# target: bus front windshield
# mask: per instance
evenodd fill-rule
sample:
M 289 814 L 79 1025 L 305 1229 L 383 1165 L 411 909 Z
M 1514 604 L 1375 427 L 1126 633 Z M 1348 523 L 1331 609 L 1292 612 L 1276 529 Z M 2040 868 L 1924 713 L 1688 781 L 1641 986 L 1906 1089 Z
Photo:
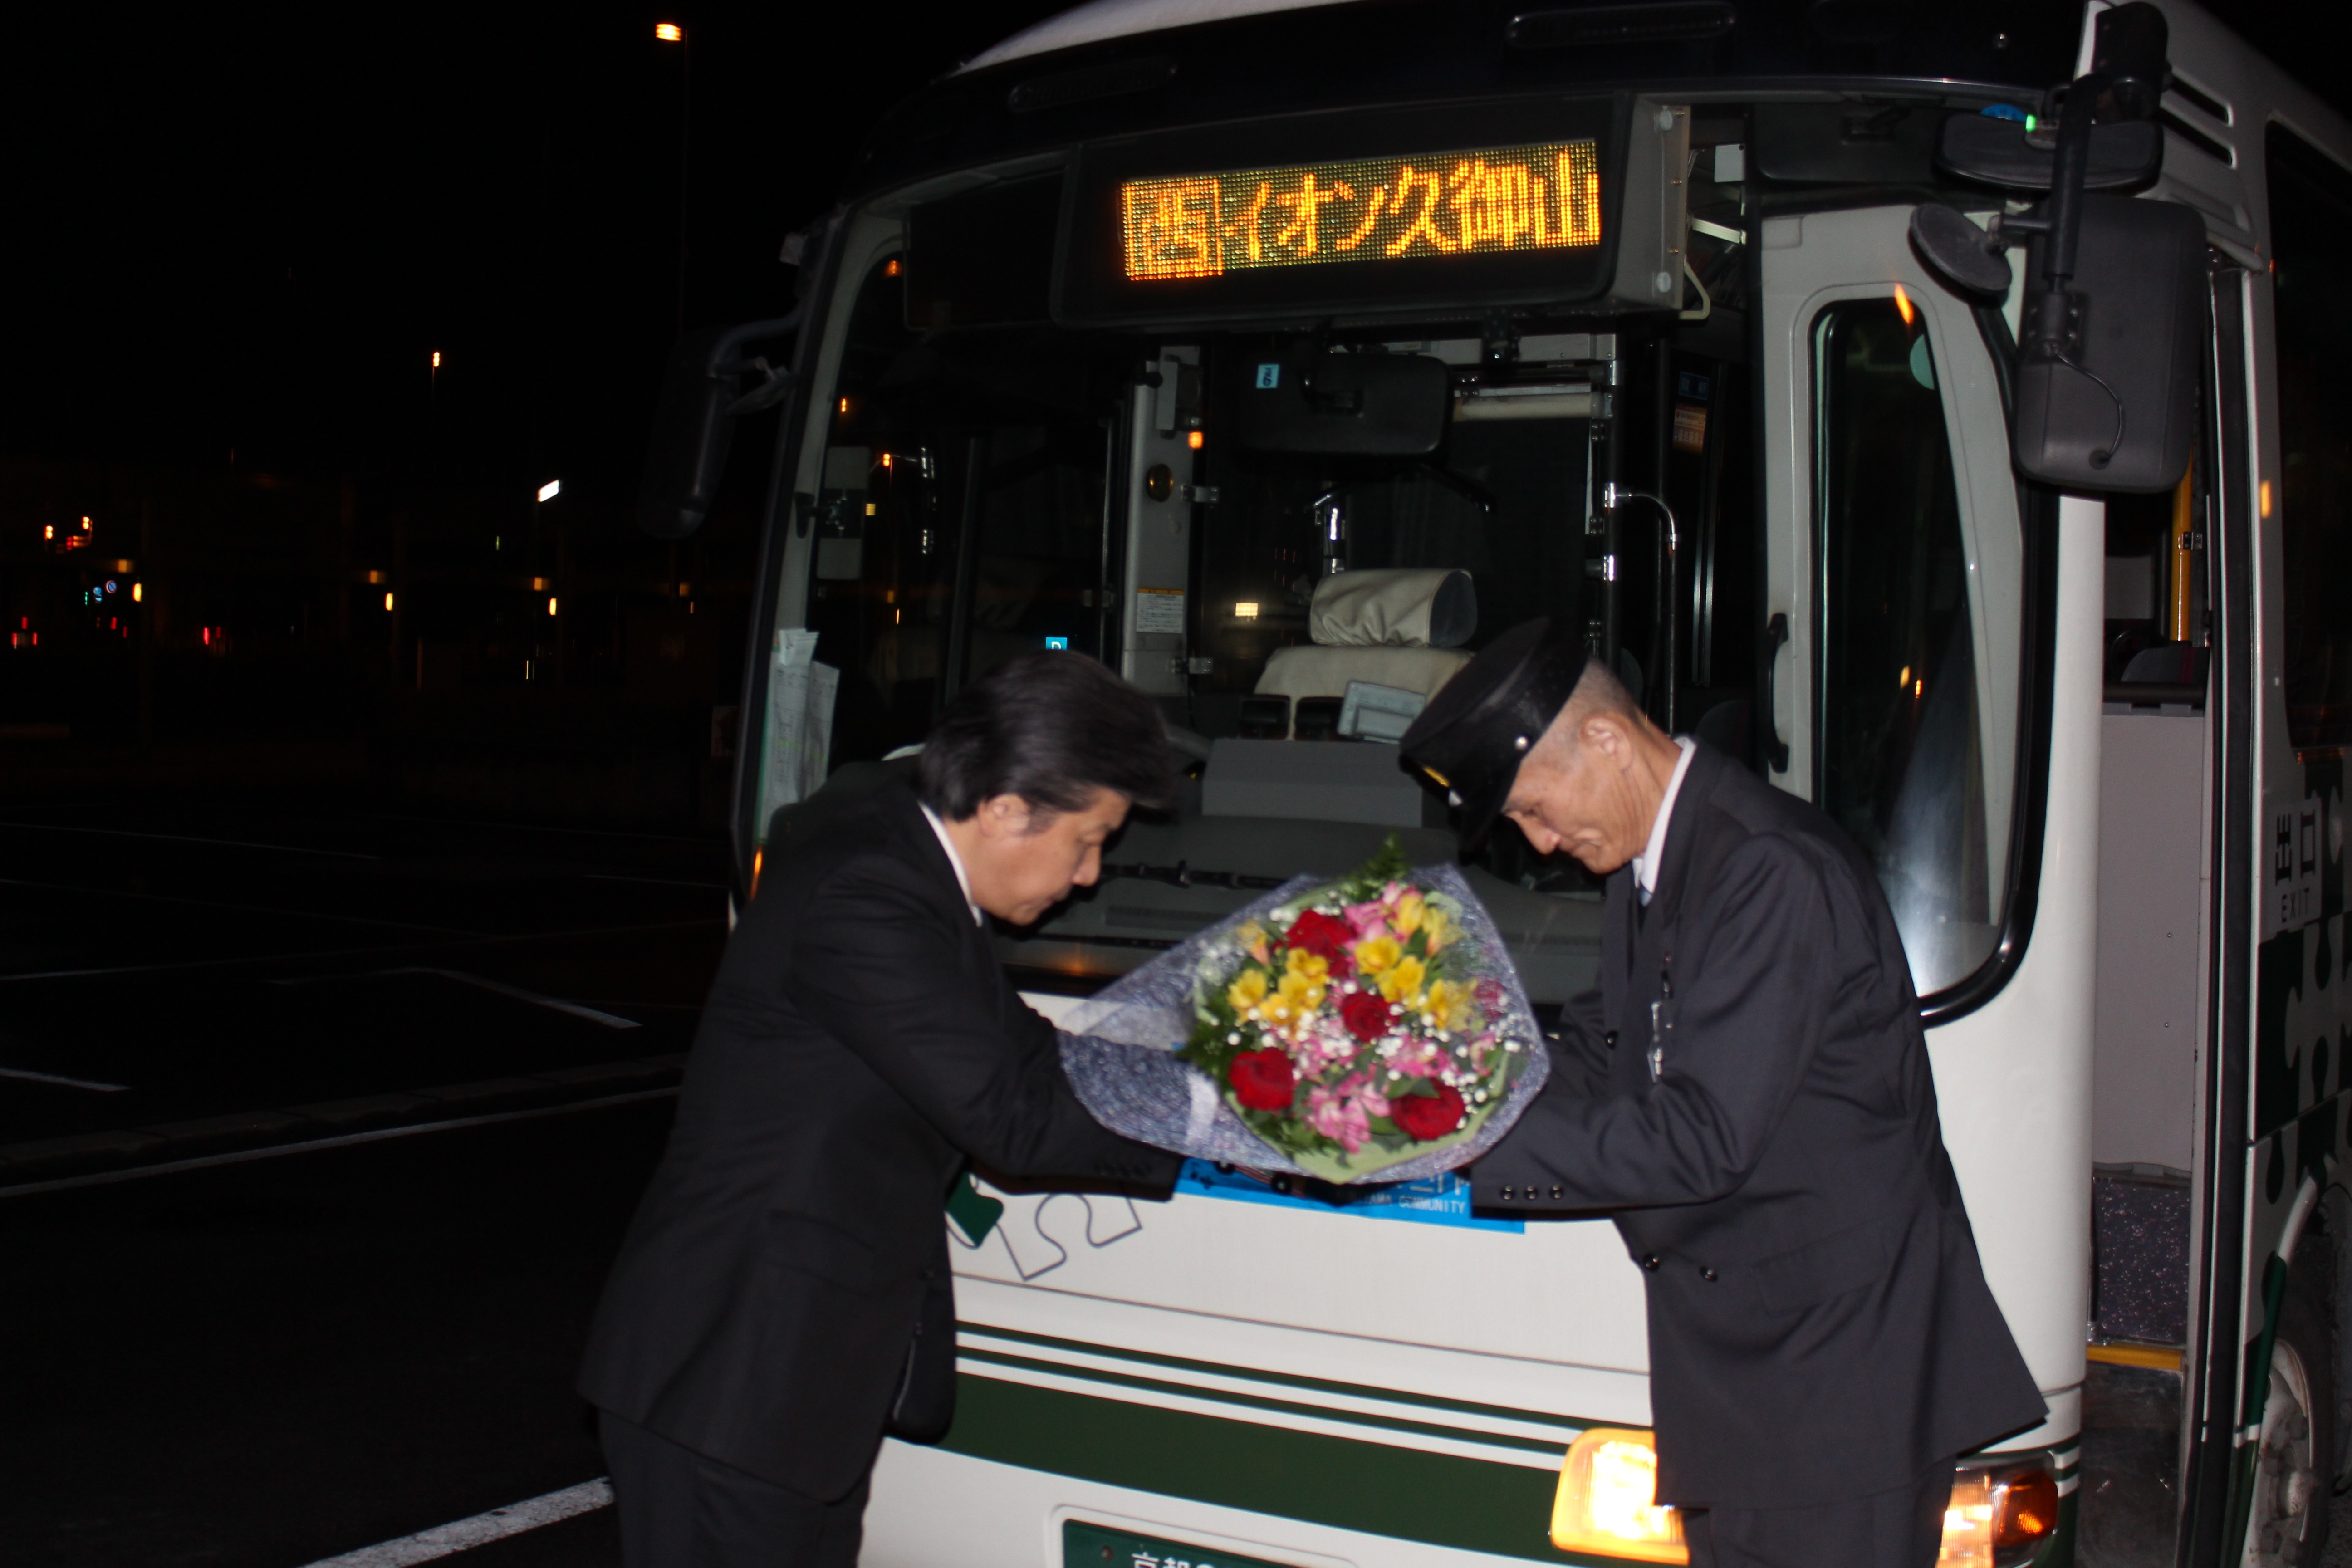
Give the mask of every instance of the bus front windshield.
M 1417 703 L 1486 642 L 1529 618 L 1552 616 L 1583 630 L 1654 712 L 1745 752 L 1751 529 L 1728 409 L 1743 382 L 1720 352 L 1528 324 L 1502 350 L 1454 321 L 1344 331 L 1239 329 L 1150 334 L 1020 324 L 944 331 L 910 326 L 904 268 L 885 255 L 859 282 L 829 414 L 822 491 L 803 505 L 814 521 L 806 625 L 820 636 L 815 658 L 841 671 L 831 762 L 876 760 L 919 742 L 952 691 L 1013 654 L 1046 647 L 1098 658 L 1154 695 L 1199 757 L 1174 822 L 1139 823 L 1113 850 L 1107 883 L 1024 942 L 1044 967 L 1122 968 L 1289 874 L 1345 871 L 1394 829 L 1423 860 L 1458 853 L 1444 808 L 1388 764 L 1379 801 L 1340 808 L 1340 777 L 1384 737 L 1340 722 L 1350 684 L 1384 688 Z M 1264 364 L 1311 358 L 1417 359 L 1444 366 L 1434 447 L 1412 453 L 1316 454 L 1261 439 L 1236 413 Z M 1316 592 L 1349 573 L 1400 570 L 1467 577 L 1442 637 L 1389 637 L 1381 646 L 1318 647 Z M 1538 939 L 1580 953 L 1591 944 L 1570 904 L 1593 904 L 1598 887 L 1572 859 L 1539 856 L 1507 827 L 1472 862 L 1483 895 Z M 1630 450 L 1626 409 L 1637 401 L 1660 426 L 1682 556 L 1669 590 L 1662 516 L 1603 513 L 1602 493 L 1620 463 L 1654 469 L 1658 452 Z M 1291 742 L 1268 766 L 1291 769 L 1298 787 L 1221 805 L 1216 773 L 1227 747 Z M 1153 516 L 1174 517 L 1174 552 L 1147 557 Z M 1667 636 L 1696 657 L 1668 658 Z

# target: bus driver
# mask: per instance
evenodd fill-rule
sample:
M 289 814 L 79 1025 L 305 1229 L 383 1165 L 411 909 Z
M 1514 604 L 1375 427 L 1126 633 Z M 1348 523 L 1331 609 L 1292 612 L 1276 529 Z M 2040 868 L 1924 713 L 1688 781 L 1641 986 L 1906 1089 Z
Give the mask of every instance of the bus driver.
M 1656 730 L 1613 677 L 1554 622 L 1533 621 L 1507 633 L 1443 688 L 1401 742 L 1401 764 L 1457 807 L 1466 845 L 1507 816 L 1543 854 L 1563 849 L 1606 882 L 1600 984 L 1564 1010 L 1550 1079 L 1515 1128 L 1475 1169 L 1475 1201 L 1502 1210 L 1609 1210 L 1645 1277 L 1658 1502 L 1682 1509 L 1693 1567 L 1811 1564 L 1926 1568 L 1937 1559 L 1956 1456 L 2042 1421 L 2046 1408 L 1986 1283 L 1940 1127 L 1916 996 L 1895 923 L 1873 870 L 1829 817 L 1705 746 Z

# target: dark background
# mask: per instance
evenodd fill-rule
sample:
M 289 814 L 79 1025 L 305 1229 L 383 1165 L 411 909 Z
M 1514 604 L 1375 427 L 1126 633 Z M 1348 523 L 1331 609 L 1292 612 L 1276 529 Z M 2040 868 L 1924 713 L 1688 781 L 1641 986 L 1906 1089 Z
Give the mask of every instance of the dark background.
M 1055 5 L 522 4 L 162 9 L 117 1 L 13 16 L 0 67 L 0 793 L 323 787 L 549 817 L 719 822 L 753 563 L 761 439 L 738 445 L 731 486 L 702 536 L 676 547 L 639 538 L 629 520 L 658 367 L 677 327 L 773 315 L 793 297 L 781 242 L 829 206 L 858 139 L 890 104 Z M 2235 3 L 2221 9 L 2257 43 L 2333 98 L 2352 42 L 2348 7 Z M 686 48 L 656 40 L 656 20 L 686 26 Z
M 588 4 L 249 8 L 60 7 L 14 18 L 0 72 L 0 791 L 322 785 L 433 797 L 457 806 L 562 816 L 717 820 L 725 785 L 725 714 L 740 670 L 761 451 L 740 445 L 726 504 L 699 539 L 674 548 L 638 537 L 630 516 L 659 366 L 678 327 L 777 314 L 794 296 L 782 241 L 830 206 L 859 137 L 890 103 L 1054 7 Z M 656 40 L 662 20 L 685 26 L 686 48 Z

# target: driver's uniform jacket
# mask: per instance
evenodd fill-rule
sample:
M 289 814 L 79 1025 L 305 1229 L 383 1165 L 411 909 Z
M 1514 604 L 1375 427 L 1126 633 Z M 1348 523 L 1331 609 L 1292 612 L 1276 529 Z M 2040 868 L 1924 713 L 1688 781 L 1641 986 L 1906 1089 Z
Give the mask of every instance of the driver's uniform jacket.
M 1475 1201 L 1505 1211 L 1609 1210 L 1646 1286 L 1651 1394 L 1661 1503 L 1755 1510 L 1834 1502 L 1916 1485 L 1930 1465 L 2042 1422 L 2046 1408 L 1987 1284 L 1939 1124 L 1934 1082 L 1900 935 L 1872 868 L 1828 817 L 1700 743 L 1673 806 L 1652 900 L 1642 906 L 1630 867 L 1607 879 L 1599 987 L 1565 1009 L 1549 1082 L 1506 1139 L 1475 1166 Z
M 816 1500 L 836 1500 L 858 1484 L 886 1432 L 935 1439 L 950 1424 L 955 1377 L 954 1315 L 943 1199 L 971 1161 L 996 1173 L 1166 1194 L 1181 1161 L 1104 1130 L 1081 1107 L 1062 1071 L 1055 1029 L 1019 998 L 966 901 L 953 867 L 906 782 L 897 778 L 846 802 L 821 793 L 772 834 L 762 879 L 730 942 L 690 1053 L 669 1143 L 623 1243 L 593 1330 L 579 1389 L 592 1404 L 709 1458 Z

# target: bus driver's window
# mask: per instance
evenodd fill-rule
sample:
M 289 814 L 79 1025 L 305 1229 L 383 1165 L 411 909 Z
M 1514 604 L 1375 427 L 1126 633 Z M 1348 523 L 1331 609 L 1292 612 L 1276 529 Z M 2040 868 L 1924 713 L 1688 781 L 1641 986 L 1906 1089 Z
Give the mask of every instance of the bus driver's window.
M 822 488 L 815 500 L 808 626 L 822 634 L 816 657 L 843 672 L 831 760 L 835 766 L 919 742 L 959 686 L 1019 652 L 1051 647 L 1099 655 L 1100 622 L 1094 588 L 1102 573 L 1108 403 L 1092 390 L 1104 376 L 1083 343 L 1045 327 L 1017 324 L 980 331 L 909 327 L 905 269 L 894 257 L 875 264 L 857 295 L 833 400 Z
M 2003 915 L 2016 713 L 2014 637 L 1988 632 L 1988 605 L 2005 595 L 2013 606 L 2021 556 L 2012 523 L 1970 529 L 1962 516 L 1935 353 L 1922 316 L 1909 300 L 1878 299 L 1833 304 L 1816 320 L 1818 555 L 1822 575 L 1818 804 L 1848 831 L 1877 869 L 1901 931 L 1919 994 L 1926 995 L 1961 981 L 1993 953 Z M 2013 626 L 2014 610 L 1991 619 Z

